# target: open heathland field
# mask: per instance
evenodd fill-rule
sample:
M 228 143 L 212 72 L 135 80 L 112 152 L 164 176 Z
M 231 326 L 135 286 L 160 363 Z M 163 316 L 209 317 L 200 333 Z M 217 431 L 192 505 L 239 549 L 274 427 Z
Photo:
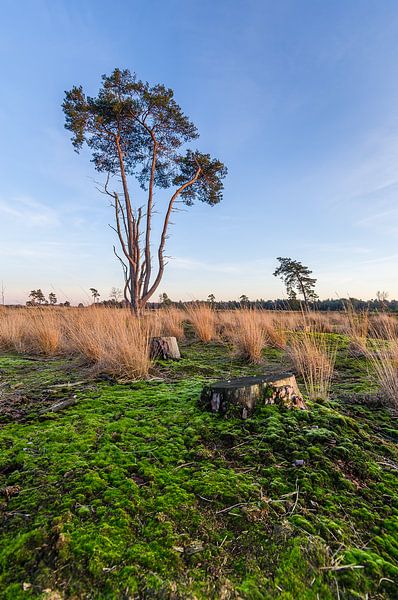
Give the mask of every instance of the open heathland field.
M 204 305 L 187 312 L 170 309 L 136 320 L 121 309 L 36 309 L 4 310 L 0 315 L 0 490 L 1 494 L 0 597 L 11 600 L 22 598 L 73 599 L 153 598 L 166 599 L 392 599 L 398 596 L 398 417 L 396 397 L 398 374 L 395 319 L 386 315 L 273 314 L 245 310 L 219 314 Z M 198 403 L 203 386 L 218 379 L 262 374 L 267 371 L 295 371 L 309 410 L 289 410 L 277 405 L 259 405 L 247 420 L 211 414 Z M 148 349 L 149 337 L 160 334 L 177 336 L 182 356 L 180 361 L 150 360 Z

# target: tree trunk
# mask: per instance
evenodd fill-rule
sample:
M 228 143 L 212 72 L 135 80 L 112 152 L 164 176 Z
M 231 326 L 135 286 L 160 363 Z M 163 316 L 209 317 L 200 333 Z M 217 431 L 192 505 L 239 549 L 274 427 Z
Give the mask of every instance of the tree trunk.
M 270 373 L 259 377 L 246 377 L 217 382 L 210 386 L 204 388 L 201 395 L 200 402 L 203 407 L 213 412 L 228 416 L 239 416 L 244 419 L 250 416 L 254 412 L 256 404 L 278 404 L 290 409 L 307 409 L 301 395 L 295 377 L 292 373 L 282 373 L 274 374 Z
M 179 360 L 181 357 L 177 341 L 175 337 L 154 337 L 151 341 L 151 345 L 150 352 L 151 358 L 155 358 Z

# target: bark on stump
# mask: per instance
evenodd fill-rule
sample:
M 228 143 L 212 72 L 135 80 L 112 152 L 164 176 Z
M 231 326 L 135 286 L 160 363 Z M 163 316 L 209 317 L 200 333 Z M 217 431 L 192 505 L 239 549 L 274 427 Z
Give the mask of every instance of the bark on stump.
M 150 354 L 151 358 L 172 359 L 177 360 L 181 358 L 181 357 L 177 341 L 175 337 L 155 337 L 151 339 Z
M 201 395 L 200 402 L 204 408 L 223 415 L 237 415 L 244 419 L 250 416 L 254 412 L 256 404 L 278 404 L 289 409 L 307 409 L 300 393 L 294 374 L 290 373 L 279 373 L 277 374 L 267 374 L 257 377 L 246 377 L 217 382 L 204 388 Z

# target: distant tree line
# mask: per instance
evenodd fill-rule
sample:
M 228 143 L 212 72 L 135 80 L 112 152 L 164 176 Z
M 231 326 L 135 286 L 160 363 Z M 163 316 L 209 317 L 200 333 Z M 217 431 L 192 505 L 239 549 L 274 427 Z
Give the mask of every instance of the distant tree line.
M 164 292 L 160 294 L 158 302 L 148 302 L 147 309 L 168 308 L 172 307 L 181 308 L 198 305 L 207 305 L 216 310 L 235 310 L 243 308 L 252 309 L 297 311 L 307 309 L 325 312 L 330 311 L 343 311 L 349 308 L 358 312 L 362 311 L 381 312 L 398 312 L 398 300 L 388 300 L 388 293 L 377 291 L 375 299 L 365 300 L 352 297 L 320 300 L 314 292 L 315 279 L 310 278 L 311 271 L 300 263 L 290 259 L 278 258 L 280 265 L 273 275 L 279 276 L 284 280 L 289 297 L 285 299 L 267 300 L 261 298 L 253 300 L 243 293 L 237 300 L 217 300 L 214 294 L 210 293 L 206 300 L 197 300 L 185 302 L 180 300 L 174 301 Z M 101 293 L 93 286 L 90 290 L 93 300 L 93 306 L 124 308 L 128 305 L 120 288 L 112 287 L 108 298 L 100 301 Z M 57 304 L 56 295 L 52 292 L 46 296 L 40 288 L 30 292 L 26 306 L 71 306 L 69 301 Z M 297 298 L 297 293 L 301 294 L 302 298 Z M 79 303 L 78 307 L 83 308 L 83 304 Z
M 184 301 L 172 301 L 165 292 L 159 302 L 147 303 L 148 309 L 169 308 L 182 308 L 187 306 L 204 305 L 210 306 L 216 310 L 235 310 L 243 308 L 271 310 L 279 310 L 295 311 L 303 309 L 305 305 L 300 299 L 281 299 L 269 300 L 261 299 L 251 300 L 244 294 L 237 300 L 216 300 L 213 294 L 210 294 L 207 300 Z M 364 300 L 352 297 L 334 299 L 316 300 L 307 304 L 310 309 L 324 312 L 331 311 L 345 311 L 348 306 L 356 311 L 393 312 L 398 313 L 398 300 L 376 299 Z M 61 306 L 68 307 L 72 305 L 69 301 L 57 304 L 52 297 L 49 301 L 40 294 L 26 302 L 27 306 Z M 122 308 L 126 307 L 126 302 L 114 297 L 101 301 L 96 297 L 94 304 L 98 306 Z M 83 304 L 79 303 L 79 307 L 83 308 Z
M 303 309 L 306 305 L 298 299 L 284 299 L 268 300 L 262 299 L 250 300 L 244 294 L 239 300 L 220 301 L 215 300 L 181 302 L 168 299 L 167 305 L 163 302 L 155 303 L 149 303 L 147 308 L 180 307 L 201 304 L 211 305 L 215 310 L 236 310 L 242 308 L 273 310 L 287 310 L 294 311 Z M 398 312 L 398 300 L 382 300 L 376 299 L 364 300 L 351 297 L 346 298 L 330 299 L 320 300 L 318 299 L 308 303 L 308 307 L 313 310 L 322 311 L 345 311 L 349 305 L 356 311 L 372 311 L 379 312 L 383 311 L 392 312 Z

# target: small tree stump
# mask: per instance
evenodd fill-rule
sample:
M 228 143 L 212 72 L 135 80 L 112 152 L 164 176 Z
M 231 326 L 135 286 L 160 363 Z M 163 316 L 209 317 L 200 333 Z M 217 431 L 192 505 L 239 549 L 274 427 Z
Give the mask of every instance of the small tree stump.
M 151 341 L 150 350 L 150 354 L 151 358 L 171 359 L 176 360 L 180 359 L 181 357 L 176 337 L 154 337 Z
M 254 411 L 256 404 L 278 404 L 290 409 L 307 409 L 300 393 L 294 374 L 290 373 L 280 373 L 278 374 L 268 374 L 257 377 L 246 377 L 217 382 L 204 388 L 201 395 L 200 402 L 203 407 L 215 413 L 237 415 L 244 419 L 250 416 Z

